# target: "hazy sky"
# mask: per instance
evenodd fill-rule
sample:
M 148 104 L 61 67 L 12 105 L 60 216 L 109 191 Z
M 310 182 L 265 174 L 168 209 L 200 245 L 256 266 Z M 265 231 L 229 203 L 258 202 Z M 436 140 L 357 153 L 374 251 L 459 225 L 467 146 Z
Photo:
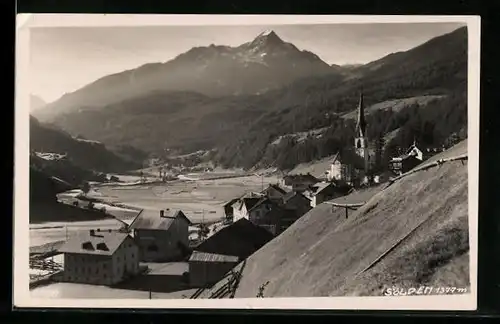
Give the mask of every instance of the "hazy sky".
M 207 46 L 211 44 L 236 46 L 251 40 L 266 29 L 272 29 L 284 40 L 292 43 L 300 49 L 306 49 L 316 54 L 329 64 L 367 63 L 391 53 L 410 49 L 436 36 L 450 32 L 462 26 L 462 24 L 446 23 L 414 23 L 412 24 L 351 24 L 264 26 L 206 26 L 202 27 L 170 26 L 148 27 L 100 27 L 33 28 L 31 35 L 31 57 L 30 68 L 32 87 L 32 92 L 48 102 L 54 101 L 65 93 L 74 91 L 106 75 L 137 67 L 146 63 L 167 61 L 195 46 Z

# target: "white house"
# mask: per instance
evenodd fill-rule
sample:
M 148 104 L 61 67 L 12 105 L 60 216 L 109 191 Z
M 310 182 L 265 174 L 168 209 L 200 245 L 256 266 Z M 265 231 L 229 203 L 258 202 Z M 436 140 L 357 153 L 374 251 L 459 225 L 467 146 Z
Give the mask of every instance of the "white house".
M 189 246 L 189 227 L 192 223 L 185 215 L 182 211 L 166 209 L 158 211 L 146 210 L 142 210 L 139 215 L 135 218 L 129 228 L 133 231 L 133 235 L 140 249 L 140 257 L 141 261 L 151 262 L 158 261 L 170 261 L 182 259 L 185 255 Z
M 336 180 L 340 180 L 342 177 L 342 164 L 339 158 L 339 153 L 337 153 L 334 157 L 330 165 L 330 167 L 326 172 L 328 182 L 329 181 Z
M 258 201 L 262 199 L 261 197 L 244 197 L 239 200 L 233 204 L 233 216 L 234 222 L 242 218 L 249 219 L 249 211 Z
M 139 249 L 133 238 L 126 233 L 112 232 L 107 232 L 91 230 L 87 232 L 79 234 L 66 241 L 59 250 L 64 254 L 64 268 L 62 280 L 66 282 L 80 283 L 102 285 L 110 285 L 115 284 L 131 276 L 136 275 L 139 271 Z

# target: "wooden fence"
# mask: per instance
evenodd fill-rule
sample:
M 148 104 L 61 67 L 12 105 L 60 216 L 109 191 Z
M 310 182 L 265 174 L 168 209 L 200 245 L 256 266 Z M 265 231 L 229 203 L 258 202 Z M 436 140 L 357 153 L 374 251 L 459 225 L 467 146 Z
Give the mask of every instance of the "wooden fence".
M 217 289 L 210 294 L 209 299 L 221 299 L 229 296 L 229 298 L 234 298 L 237 288 L 241 279 L 242 273 L 246 264 L 246 260 L 243 262 L 239 271 L 232 270 L 225 275 L 221 280 L 227 279 L 227 282 Z M 196 299 L 200 297 L 202 293 L 212 288 L 199 288 L 189 299 Z

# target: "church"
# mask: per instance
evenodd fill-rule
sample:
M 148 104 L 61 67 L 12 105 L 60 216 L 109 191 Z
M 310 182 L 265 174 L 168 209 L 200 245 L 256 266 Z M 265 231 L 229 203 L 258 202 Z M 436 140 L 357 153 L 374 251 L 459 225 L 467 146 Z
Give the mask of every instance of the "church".
M 325 172 L 329 181 L 336 180 L 343 180 L 349 183 L 353 180 L 353 175 L 360 179 L 362 183 L 366 183 L 368 180 L 367 176 L 370 171 L 372 163 L 372 151 L 367 133 L 367 124 L 365 116 L 363 95 L 361 92 L 357 109 L 357 121 L 355 131 L 354 145 L 353 148 L 356 155 L 360 157 L 361 164 L 355 166 L 346 164 L 342 162 L 338 152 L 334 157 L 330 165 L 330 169 Z
M 364 175 L 368 174 L 370 170 L 371 159 L 370 154 L 369 140 L 367 134 L 367 125 L 365 117 L 364 109 L 364 105 L 363 94 L 361 93 L 359 98 L 357 122 L 355 132 L 354 148 L 356 153 L 363 161 L 363 169 Z

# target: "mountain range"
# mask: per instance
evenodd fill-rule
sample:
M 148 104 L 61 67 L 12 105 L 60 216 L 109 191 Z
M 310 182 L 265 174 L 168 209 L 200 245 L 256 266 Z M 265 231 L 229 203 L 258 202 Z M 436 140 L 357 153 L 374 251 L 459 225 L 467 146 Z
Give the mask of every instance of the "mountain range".
M 43 111 L 50 116 L 60 113 L 109 105 L 148 94 L 152 91 L 191 91 L 210 96 L 223 96 L 251 94 L 258 94 L 281 86 L 295 79 L 307 76 L 314 76 L 331 73 L 338 73 L 338 67 L 329 65 L 323 61 L 315 54 L 305 50 L 300 50 L 292 44 L 284 41 L 272 30 L 259 35 L 253 40 L 236 47 L 213 45 L 202 47 L 196 47 L 165 63 L 154 63 L 146 64 L 135 69 L 122 72 L 104 77 L 72 93 L 65 95 L 56 102 L 47 106 Z M 43 119 L 45 114 L 41 113 L 37 117 Z
M 273 31 L 264 32 L 251 41 L 236 47 L 214 45 L 194 48 L 165 63 L 153 63 L 102 78 L 34 112 L 34 116 L 42 122 L 48 122 L 74 136 L 81 135 L 104 143 L 110 147 L 129 147 L 150 153 L 163 154 L 165 149 L 185 153 L 201 150 L 212 150 L 210 158 L 221 165 L 251 167 L 259 164 L 272 164 L 279 160 L 301 161 L 328 155 L 343 147 L 352 143 L 352 122 L 339 116 L 355 109 L 361 90 L 369 106 L 389 100 L 436 94 L 444 99 L 430 103 L 427 108 L 418 110 L 432 134 L 418 133 L 433 146 L 466 126 L 466 107 L 467 61 L 467 28 L 463 27 L 407 51 L 395 53 L 364 65 L 347 66 L 329 65 L 313 53 L 298 48 L 282 39 Z M 368 131 L 373 135 L 411 127 L 394 140 L 403 146 L 409 135 L 415 136 L 417 129 L 412 121 L 417 110 L 413 109 L 413 115 L 408 118 L 408 111 L 399 112 L 383 111 L 370 117 Z M 284 134 L 307 131 L 323 127 L 327 129 L 323 137 L 305 142 L 306 148 L 290 143 L 271 147 L 270 143 Z

